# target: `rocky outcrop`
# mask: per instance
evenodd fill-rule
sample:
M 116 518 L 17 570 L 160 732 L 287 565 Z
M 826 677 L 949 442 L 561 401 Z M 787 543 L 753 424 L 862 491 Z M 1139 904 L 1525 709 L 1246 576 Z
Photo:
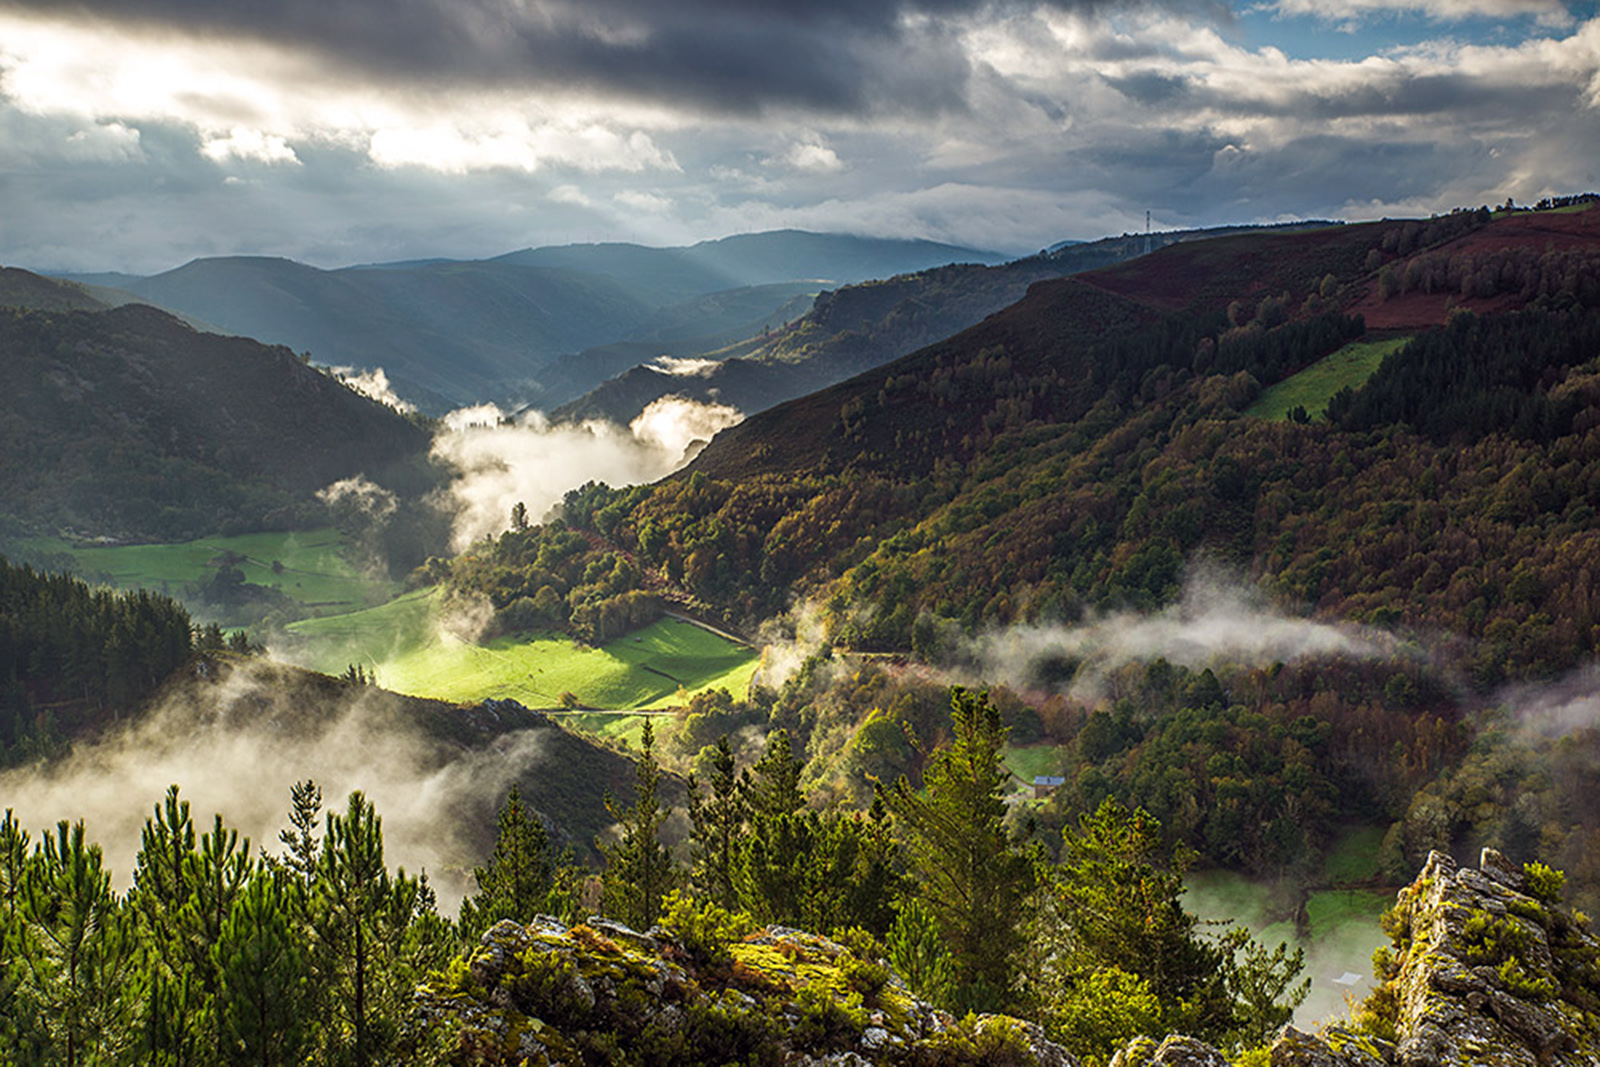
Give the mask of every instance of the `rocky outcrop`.
M 487 932 L 476 951 L 419 994 L 425 1012 L 454 1030 L 452 1063 L 541 1067 L 598 1063 L 811 1065 L 938 1067 L 1078 1067 L 1078 1061 L 1033 1024 L 1001 1015 L 955 1019 L 918 999 L 884 962 L 813 934 L 772 926 L 735 938 L 674 935 L 658 927 L 646 935 L 599 919 L 572 928 L 542 916 L 526 926 L 504 921 Z M 1435 852 L 1416 881 L 1400 893 L 1385 923 L 1393 944 L 1374 957 L 1385 980 L 1352 1020 L 1311 1033 L 1287 1026 L 1270 1045 L 1270 1067 L 1575 1067 L 1600 1063 L 1600 942 L 1560 903 L 1560 875 L 1540 866 L 1521 868 L 1486 849 L 1478 869 L 1464 868 Z M 1196 1039 L 1174 1034 L 1163 1039 L 1137 1038 L 1117 1053 L 1109 1067 L 1227 1067 L 1227 1057 Z
M 598 918 L 572 928 L 543 915 L 526 926 L 504 920 L 489 930 L 471 956 L 419 992 L 422 1008 L 439 1025 L 454 1030 L 452 1063 L 538 1067 L 603 1062 L 865 1067 L 879 1064 L 933 1067 L 988 1064 L 994 1067 L 1078 1067 L 1078 1061 L 1031 1023 L 1003 1016 L 953 1017 L 916 998 L 890 968 L 820 936 L 781 927 L 764 927 L 710 954 L 695 951 L 659 927 L 646 934 Z
M 1386 979 L 1360 1012 L 1360 1026 L 1335 1026 L 1316 1036 L 1289 1029 L 1273 1044 L 1272 1067 L 1576 1067 L 1600 1063 L 1600 942 L 1584 928 L 1587 921 L 1560 907 L 1560 876 L 1542 867 L 1519 868 L 1493 849 L 1485 849 L 1478 869 L 1462 868 L 1448 856 L 1433 852 L 1418 879 L 1401 893 L 1386 922 L 1394 945 L 1375 957 Z

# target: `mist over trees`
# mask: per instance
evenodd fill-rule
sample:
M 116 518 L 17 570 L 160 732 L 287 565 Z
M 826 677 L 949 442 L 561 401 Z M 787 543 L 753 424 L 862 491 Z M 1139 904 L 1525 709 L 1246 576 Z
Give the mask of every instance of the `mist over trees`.
M 295 785 L 277 850 L 257 849 L 219 814 L 200 824 L 174 785 L 146 820 L 130 889 L 119 893 L 83 824 L 63 822 L 35 841 L 9 810 L 0 824 L 0 1051 L 11 1064 L 475 1063 L 412 999 L 419 984 L 444 982 L 454 956 L 497 922 L 551 911 L 576 924 L 593 901 L 605 916 L 678 940 L 690 951 L 716 951 L 717 937 L 761 923 L 804 924 L 850 943 L 863 960 L 896 960 L 921 995 L 950 1010 L 1037 1011 L 1053 1032 L 1101 1058 L 1138 1026 L 1178 1025 L 1216 1041 L 1260 1042 L 1260 1018 L 1283 1018 L 1305 991 L 1289 988 L 1300 959 L 1251 949 L 1244 935 L 1205 936 L 1179 906 L 1181 868 L 1163 859 L 1153 819 L 1108 803 L 1067 836 L 1061 869 L 1002 825 L 1000 752 L 1007 732 L 986 695 L 957 690 L 951 694 L 953 742 L 934 751 L 919 794 L 900 781 L 872 814 L 812 810 L 781 731 L 761 761 L 734 780 L 728 770 L 691 801 L 692 865 L 682 866 L 663 846 L 657 768 L 648 739 L 638 756 L 633 805 L 617 804 L 621 836 L 606 851 L 598 895 L 581 889 L 588 876 L 559 856 L 513 789 L 500 812 L 498 842 L 455 920 L 440 914 L 427 878 L 388 867 L 380 815 L 360 791 L 327 812 L 315 782 Z M 1087 1031 L 1069 1004 L 1088 995 L 1100 1000 L 1104 1027 Z M 1170 944 L 1148 953 L 1106 922 L 1149 931 Z M 1265 982 L 1276 992 L 1266 1005 L 1239 998 L 1234 987 Z M 1124 975 L 1106 985 L 1107 954 L 1118 954 Z M 1131 862 L 1144 865 L 1132 884 L 1121 866 Z M 1047 957 L 1045 972 L 1023 972 Z

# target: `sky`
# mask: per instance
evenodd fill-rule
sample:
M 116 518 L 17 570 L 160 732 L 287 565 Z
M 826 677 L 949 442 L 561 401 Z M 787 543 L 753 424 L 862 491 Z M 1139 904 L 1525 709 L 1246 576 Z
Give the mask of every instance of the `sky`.
M 1294 219 L 1405 216 L 1600 188 L 1600 21 L 1595 4 L 1540 0 L 1046 0 L 61 0 L 0 0 L 0 263 L 42 270 L 157 272 L 205 255 L 280 255 L 323 267 L 437 256 L 474 259 L 536 245 L 599 241 L 670 245 L 776 228 L 927 238 L 1011 254 L 1143 228 L 1148 210 L 1157 229 Z

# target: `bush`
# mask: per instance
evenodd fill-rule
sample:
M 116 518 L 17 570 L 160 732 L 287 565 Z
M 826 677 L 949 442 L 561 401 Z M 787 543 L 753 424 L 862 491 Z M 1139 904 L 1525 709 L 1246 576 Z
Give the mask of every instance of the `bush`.
M 1559 904 L 1563 897 L 1565 878 L 1564 873 L 1539 862 L 1524 864 L 1525 883 L 1528 894 L 1538 900 L 1548 904 Z
M 732 960 L 729 946 L 755 930 L 758 924 L 745 912 L 731 912 L 713 903 L 701 903 L 679 890 L 673 890 L 663 899 L 663 911 L 658 924 L 678 941 L 694 961 L 701 966 L 729 964 Z

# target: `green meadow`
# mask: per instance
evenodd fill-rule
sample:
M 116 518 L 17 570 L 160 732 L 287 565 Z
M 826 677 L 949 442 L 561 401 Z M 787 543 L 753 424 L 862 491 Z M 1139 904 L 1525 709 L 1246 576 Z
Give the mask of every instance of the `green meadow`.
M 364 574 L 346 558 L 339 532 L 331 527 L 307 531 L 260 533 L 228 537 L 211 537 L 185 543 L 97 546 L 56 539 L 33 539 L 18 543 L 31 556 L 71 556 L 79 576 L 120 589 L 143 588 L 184 600 L 186 587 L 200 584 L 215 572 L 215 558 L 228 552 L 244 560 L 238 565 L 248 583 L 280 589 L 308 616 L 346 613 L 388 600 L 399 590 L 397 583 Z
M 1049 744 L 1023 746 L 1007 746 L 1003 756 L 1005 765 L 1012 773 L 1030 786 L 1036 776 L 1058 776 L 1063 773 L 1061 768 L 1065 761 L 1059 747 Z
M 519 633 L 474 644 L 464 622 L 449 618 L 436 591 L 426 590 L 408 594 L 374 609 L 339 616 L 304 620 L 288 626 L 288 642 L 280 654 L 326 673 L 342 674 L 353 664 L 375 674 L 379 686 L 403 693 L 458 702 L 511 698 L 531 707 L 558 707 L 563 693 L 573 693 L 583 708 L 613 710 L 657 709 L 678 705 L 700 690 L 723 688 L 742 695 L 757 665 L 758 653 L 689 624 L 666 618 L 599 648 L 585 647 L 558 633 Z
M 1303 406 L 1312 419 L 1322 416 L 1330 399 L 1343 387 L 1358 388 L 1375 372 L 1385 356 L 1402 348 L 1411 338 L 1402 337 L 1380 341 L 1351 343 L 1285 380 L 1267 388 L 1246 412 L 1248 416 L 1270 420 L 1284 420 L 1296 406 Z

